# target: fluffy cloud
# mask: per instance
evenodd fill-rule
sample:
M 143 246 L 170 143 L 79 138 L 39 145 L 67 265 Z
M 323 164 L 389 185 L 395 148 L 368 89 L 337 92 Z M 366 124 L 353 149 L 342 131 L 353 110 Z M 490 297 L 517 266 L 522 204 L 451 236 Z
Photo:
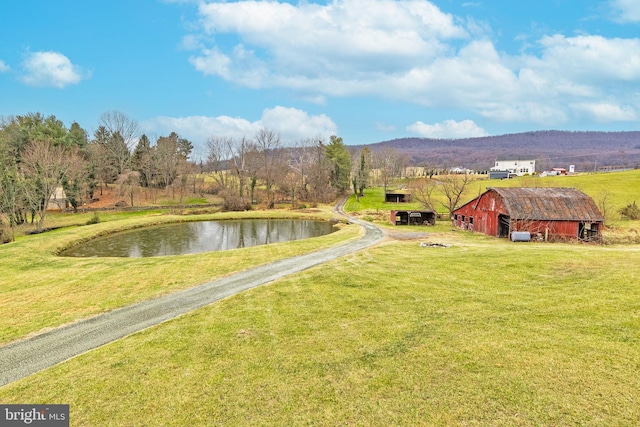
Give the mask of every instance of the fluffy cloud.
M 288 144 L 295 141 L 315 137 L 327 137 L 333 134 L 337 134 L 337 126 L 329 117 L 323 114 L 319 115 L 310 115 L 306 112 L 298 109 L 277 106 L 271 109 L 264 109 L 261 119 L 253 122 L 243 118 L 223 116 L 214 117 L 202 116 L 195 116 L 175 118 L 171 117 L 157 117 L 142 123 L 142 129 L 147 133 L 153 135 L 166 135 L 171 132 L 175 132 L 193 142 L 196 152 L 204 153 L 204 145 L 207 139 L 214 136 L 222 136 L 236 138 L 246 137 L 253 138 L 261 128 L 272 130 L 279 134 L 283 143 Z
M 627 105 L 620 105 L 615 103 L 599 102 L 595 102 L 591 103 L 581 103 L 572 105 L 572 107 L 576 112 L 581 114 L 585 119 L 604 123 L 611 122 L 637 121 L 638 117 L 636 109 Z
M 419 0 L 392 1 L 388 0 L 336 0 L 326 5 L 321 5 L 304 2 L 294 5 L 288 3 L 248 1 L 200 4 L 201 26 L 207 36 L 229 34 L 237 35 L 240 41 L 228 51 L 222 53 L 220 45 L 203 49 L 190 60 L 198 70 L 240 83 L 252 82 L 255 87 L 278 86 L 305 86 L 314 91 L 317 82 L 360 80 L 370 80 L 382 70 L 386 73 L 400 72 L 418 60 L 423 63 L 442 54 L 450 48 L 441 41 L 467 37 L 465 30 L 455 24 L 452 16 L 443 13 L 430 2 Z M 191 35 L 189 45 L 195 46 Z
M 37 86 L 45 86 L 63 88 L 70 85 L 79 83 L 84 77 L 82 70 L 71 62 L 66 56 L 60 53 L 51 51 L 39 52 L 29 53 L 24 60 L 23 65 L 25 73 L 22 77 L 22 81 L 28 85 Z
M 547 36 L 540 40 L 540 44 L 543 48 L 542 60 L 534 59 L 534 67 L 544 71 L 550 75 L 559 76 L 570 81 L 588 84 L 608 81 L 635 82 L 640 81 L 640 39 L 622 39 L 618 38 L 608 39 L 601 36 L 586 36 L 566 37 L 561 35 Z
M 10 67 L 5 63 L 1 60 L 0 61 L 0 73 L 9 71 L 10 69 Z
M 471 120 L 464 120 L 459 122 L 454 120 L 445 120 L 444 122 L 431 125 L 419 121 L 407 127 L 407 130 L 417 135 L 428 138 L 437 139 L 450 139 L 474 137 L 487 136 L 488 134 L 485 130 L 478 126 Z
M 511 54 L 497 49 L 491 40 L 492 31 L 484 24 L 446 14 L 431 2 L 424 0 L 334 0 L 326 4 L 248 1 L 199 3 L 200 32 L 185 37 L 185 44 L 195 51 L 190 60 L 198 71 L 250 88 L 285 88 L 294 92 L 301 99 L 326 101 L 328 97 L 368 96 L 418 104 L 431 108 L 461 108 L 495 121 L 561 125 L 575 119 L 590 119 L 604 122 L 633 116 L 640 103 L 635 95 L 640 78 L 640 38 L 610 38 L 586 34 L 570 37 L 558 34 L 550 34 L 527 46 L 526 53 Z M 627 20 L 640 20 L 640 7 L 632 0 L 612 0 L 612 5 L 624 14 Z M 231 39 L 234 45 L 225 45 Z
M 333 120 L 324 114 L 311 116 L 307 112 L 297 109 L 277 106 L 274 108 L 265 110 L 259 123 L 261 127 L 273 130 L 279 133 L 285 141 L 292 142 L 296 140 L 305 139 L 313 137 L 322 137 L 326 138 L 331 135 L 337 134 L 337 127 Z

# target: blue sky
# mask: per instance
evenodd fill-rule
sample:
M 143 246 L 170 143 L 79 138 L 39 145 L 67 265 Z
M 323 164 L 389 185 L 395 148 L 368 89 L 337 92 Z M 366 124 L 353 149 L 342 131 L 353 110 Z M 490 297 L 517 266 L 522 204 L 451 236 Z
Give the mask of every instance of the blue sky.
M 454 138 L 501 134 L 542 129 L 581 130 L 637 130 L 640 116 L 640 3 L 636 0 L 538 0 L 534 2 L 495 0 L 462 1 L 442 0 L 227 1 L 153 0 L 31 0 L 0 3 L 0 117 L 36 112 L 56 116 L 69 126 L 75 120 L 92 134 L 103 112 L 118 110 L 137 120 L 145 133 L 154 138 L 175 131 L 201 147 L 209 136 L 253 137 L 261 127 L 277 131 L 285 143 L 319 136 L 340 135 L 347 144 L 365 144 L 409 136 Z

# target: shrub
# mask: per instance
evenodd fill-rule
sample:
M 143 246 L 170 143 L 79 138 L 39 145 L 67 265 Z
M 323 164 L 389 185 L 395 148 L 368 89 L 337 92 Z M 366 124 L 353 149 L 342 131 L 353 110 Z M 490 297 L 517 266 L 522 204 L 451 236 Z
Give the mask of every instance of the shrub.
M 619 211 L 622 216 L 628 218 L 626 219 L 635 220 L 640 219 L 640 210 L 637 205 L 635 201 L 631 204 L 629 204 L 625 207 L 620 209 Z
M 226 194 L 222 194 L 223 199 L 223 203 L 222 207 L 224 211 L 244 211 L 251 210 L 251 203 L 243 198 L 235 195 Z
M 86 222 L 86 225 L 90 225 L 99 223 L 100 221 L 100 219 L 97 212 L 94 212 L 93 216 Z

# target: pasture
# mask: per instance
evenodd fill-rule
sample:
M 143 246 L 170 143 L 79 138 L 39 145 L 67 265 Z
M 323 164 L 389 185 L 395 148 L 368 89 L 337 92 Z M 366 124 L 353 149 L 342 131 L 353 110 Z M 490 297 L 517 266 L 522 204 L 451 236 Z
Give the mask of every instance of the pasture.
M 389 238 L 379 245 L 224 300 L 87 353 L 0 389 L 0 403 L 70 403 L 72 425 L 163 426 L 202 425 L 550 425 L 637 425 L 640 418 L 640 246 L 616 244 L 602 246 L 581 244 L 515 243 L 452 229 L 446 222 L 433 227 L 387 227 L 396 236 L 407 232 L 408 239 Z M 63 229 L 0 246 L 1 269 L 18 280 L 0 279 L 3 342 L 112 308 L 205 281 L 262 262 L 355 238 L 359 232 L 353 225 L 321 238 L 223 253 L 149 259 L 66 260 L 54 257 L 52 253 L 76 240 L 96 234 L 171 218 L 159 214 Z M 391 208 L 359 205 L 363 217 Z M 637 186 L 613 200 L 633 200 Z M 423 247 L 419 243 L 445 243 L 450 247 Z M 581 189 L 590 195 L 591 180 Z M 615 193 L 618 187 L 610 183 L 604 186 Z

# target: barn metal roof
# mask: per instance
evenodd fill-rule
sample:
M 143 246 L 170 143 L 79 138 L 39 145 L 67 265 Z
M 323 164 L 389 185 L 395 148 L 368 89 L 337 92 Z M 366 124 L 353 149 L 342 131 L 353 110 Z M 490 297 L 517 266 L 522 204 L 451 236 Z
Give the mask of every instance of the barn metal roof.
M 488 191 L 496 191 L 502 198 L 511 218 L 516 219 L 546 220 L 583 221 L 599 222 L 604 221 L 603 217 L 592 198 L 575 188 L 499 188 L 488 188 Z

